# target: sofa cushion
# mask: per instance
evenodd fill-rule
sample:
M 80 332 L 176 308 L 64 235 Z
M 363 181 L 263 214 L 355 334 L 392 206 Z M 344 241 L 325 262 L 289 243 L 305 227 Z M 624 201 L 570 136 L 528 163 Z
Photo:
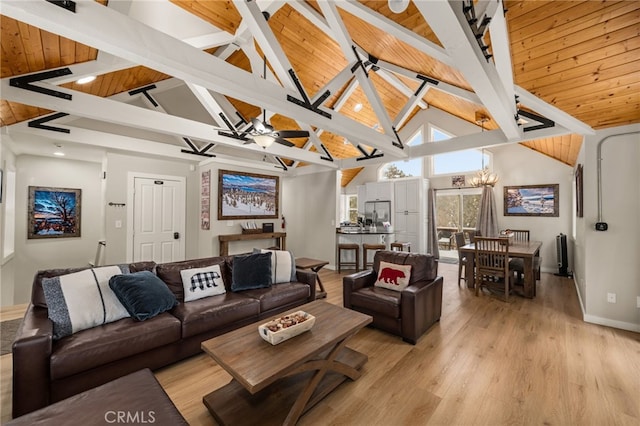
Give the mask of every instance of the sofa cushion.
M 231 281 L 231 271 L 226 262 L 224 257 L 211 257 L 205 258 L 158 264 L 156 267 L 156 273 L 159 277 L 175 295 L 178 301 L 184 301 L 184 290 L 182 278 L 180 272 L 185 269 L 206 267 L 219 264 L 221 268 L 223 280 L 228 291 L 230 289 Z
M 380 270 L 378 274 L 376 282 L 373 284 L 377 287 L 385 288 L 396 291 L 402 291 L 407 287 L 410 281 L 412 265 L 400 265 L 381 261 L 379 266 Z
M 309 285 L 297 282 L 291 283 L 283 283 L 266 288 L 249 290 L 242 292 L 243 295 L 256 299 L 260 301 L 260 309 L 261 313 L 266 311 L 292 303 L 297 301 L 303 303 L 310 297 L 310 289 Z
M 231 290 L 235 292 L 253 289 L 270 287 L 272 283 L 271 274 L 271 261 L 272 253 L 258 253 L 246 255 L 241 255 L 233 257 Z
M 169 313 L 163 313 L 153 318 L 142 322 L 127 318 L 111 323 L 85 330 L 54 343 L 52 351 L 50 366 L 50 373 L 53 380 L 60 379 L 134 355 L 178 341 L 181 336 L 181 326 L 180 321 Z
M 225 293 L 226 291 L 222 277 L 221 266 L 219 263 L 208 267 L 200 268 L 191 268 L 180 271 L 183 282 L 184 301 L 187 302 L 207 297 Z
M 89 269 L 88 267 L 81 267 L 79 268 L 65 268 L 41 270 L 36 273 L 34 277 L 32 288 L 31 300 L 34 305 L 40 307 L 47 308 L 47 305 L 42 286 L 42 280 L 46 278 L 52 278 L 58 276 L 65 275 Z M 154 271 L 156 264 L 152 261 L 145 261 L 143 262 L 135 262 L 128 265 L 130 272 L 136 272 L 144 270 Z M 112 265 L 104 265 L 107 266 L 114 266 Z
M 171 309 L 178 304 L 175 296 L 168 288 L 163 281 L 150 271 L 143 271 L 125 275 L 115 275 L 109 281 L 109 285 L 125 308 L 133 318 L 139 321 L 143 321 L 152 318 L 160 313 L 167 311 Z
M 87 269 L 65 275 L 43 279 L 42 284 L 45 297 L 48 308 L 48 315 L 53 324 L 53 339 L 57 340 L 82 330 L 118 320 L 130 316 L 109 286 L 109 280 L 112 276 L 130 272 L 126 265 Z
M 286 283 L 291 282 L 296 280 L 296 275 L 295 260 L 293 255 L 290 251 L 280 250 L 272 250 L 262 249 L 262 253 L 272 252 L 271 263 L 271 270 L 272 284 Z
M 375 287 L 365 287 L 356 291 L 351 294 L 351 306 L 361 308 L 370 312 L 375 312 L 388 317 L 396 318 L 400 318 L 400 310 L 401 292 L 386 289 L 373 286 Z
M 175 307 L 171 312 L 174 316 L 180 320 L 182 324 L 182 337 L 185 338 L 219 328 L 221 329 L 243 320 L 250 318 L 257 319 L 260 311 L 260 304 L 257 300 L 247 297 L 241 294 L 229 292 L 223 294 L 192 301 L 188 303 L 183 303 Z

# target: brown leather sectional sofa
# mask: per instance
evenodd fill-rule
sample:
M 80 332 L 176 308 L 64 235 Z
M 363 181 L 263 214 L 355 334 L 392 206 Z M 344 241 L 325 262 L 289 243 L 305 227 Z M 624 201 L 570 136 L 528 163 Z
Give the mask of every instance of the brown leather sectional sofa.
M 72 334 L 57 341 L 52 340 L 53 327 L 50 321 L 42 286 L 42 278 L 60 276 L 84 269 L 56 269 L 39 271 L 34 278 L 31 300 L 13 345 L 13 418 L 17 417 L 141 369 L 148 368 L 154 370 L 199 353 L 201 342 L 234 329 L 314 300 L 316 276 L 314 272 L 297 270 L 297 282 L 282 283 L 266 288 L 231 292 L 233 256 L 225 256 L 159 264 L 151 262 L 140 262 L 129 265 L 131 272 L 146 270 L 153 271 L 164 281 L 180 302 L 174 309 L 142 322 L 127 318 Z M 227 293 L 185 303 L 180 270 L 208 266 L 219 262 Z

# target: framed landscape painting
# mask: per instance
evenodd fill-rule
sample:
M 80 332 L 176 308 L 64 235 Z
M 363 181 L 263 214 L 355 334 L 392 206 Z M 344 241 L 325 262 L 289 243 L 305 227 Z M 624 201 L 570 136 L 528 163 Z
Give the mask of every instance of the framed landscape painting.
M 542 216 L 555 217 L 559 216 L 559 184 L 546 184 L 542 185 L 504 186 L 504 216 Z
M 257 219 L 278 218 L 279 212 L 279 180 L 278 176 L 272 176 L 224 170 L 220 170 L 218 182 L 218 220 L 231 219 Z
M 29 186 L 28 211 L 28 239 L 81 237 L 81 189 L 73 189 Z

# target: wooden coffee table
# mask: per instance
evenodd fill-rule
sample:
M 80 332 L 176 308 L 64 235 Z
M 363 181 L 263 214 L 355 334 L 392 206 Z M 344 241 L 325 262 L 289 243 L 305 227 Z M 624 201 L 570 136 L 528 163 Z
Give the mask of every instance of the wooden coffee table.
M 312 329 L 275 346 L 263 340 L 258 333 L 258 325 L 265 323 L 266 319 L 203 342 L 201 348 L 233 377 L 231 383 L 203 397 L 203 401 L 218 423 L 231 425 L 256 424 L 292 425 L 307 411 L 348 378 L 355 380 L 360 377 L 362 367 L 368 359 L 366 355 L 346 347 L 347 340 L 372 321 L 370 316 L 319 300 L 291 310 L 303 310 L 315 316 L 316 320 Z M 278 317 L 289 312 L 272 317 Z

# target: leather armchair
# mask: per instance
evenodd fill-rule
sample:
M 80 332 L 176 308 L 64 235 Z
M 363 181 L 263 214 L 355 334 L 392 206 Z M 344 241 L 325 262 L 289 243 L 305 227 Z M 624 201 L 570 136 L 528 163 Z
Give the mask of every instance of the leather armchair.
M 372 326 L 379 329 L 401 336 L 404 341 L 415 345 L 419 337 L 441 318 L 443 277 L 437 275 L 437 260 L 431 255 L 403 252 L 379 251 L 375 253 L 373 269 L 359 272 L 343 278 L 343 307 L 358 311 L 373 317 Z M 409 285 L 401 292 L 373 286 L 378 276 L 379 266 L 381 261 L 398 264 L 412 265 L 411 275 Z

